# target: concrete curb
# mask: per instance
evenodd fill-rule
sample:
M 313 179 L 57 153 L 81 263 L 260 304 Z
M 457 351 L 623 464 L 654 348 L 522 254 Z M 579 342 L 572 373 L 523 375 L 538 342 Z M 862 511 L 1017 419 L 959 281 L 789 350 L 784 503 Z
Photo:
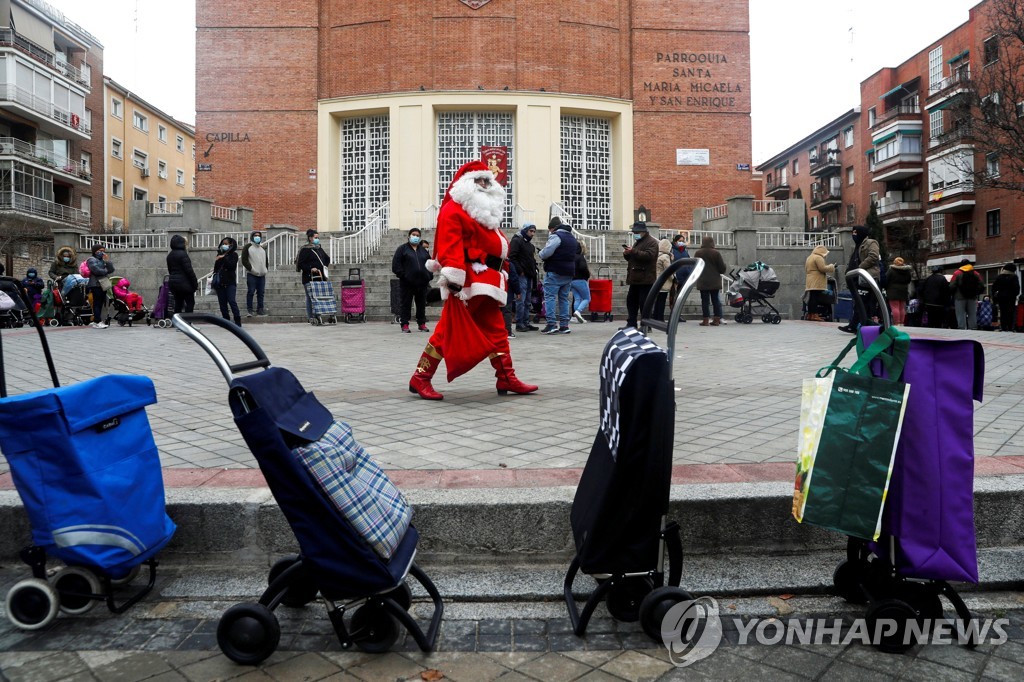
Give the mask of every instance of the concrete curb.
M 421 562 L 437 566 L 466 565 L 498 567 L 533 564 L 567 564 L 574 550 L 568 516 L 576 488 L 564 486 L 547 488 L 411 490 L 406 493 L 415 510 L 414 522 L 422 535 L 418 552 Z M 841 552 L 846 538 L 830 531 L 795 523 L 790 516 L 791 484 L 784 482 L 680 485 L 672 486 L 670 516 L 681 525 L 685 553 L 711 561 L 740 556 L 788 556 L 792 560 L 809 552 Z M 294 537 L 268 488 L 172 488 L 167 491 L 168 512 L 178 525 L 178 533 L 162 554 L 166 561 L 260 567 L 269 565 L 276 556 L 296 550 Z M 978 549 L 1004 549 L 1024 547 L 1024 508 L 1019 503 L 1023 479 L 1018 476 L 978 478 L 974 484 Z M 0 560 L 12 560 L 29 540 L 28 520 L 16 491 L 0 491 L 0 526 L 7 531 L 0 536 Z M 1024 563 L 1017 563 L 1017 576 L 1007 575 L 1006 580 L 1024 580 Z

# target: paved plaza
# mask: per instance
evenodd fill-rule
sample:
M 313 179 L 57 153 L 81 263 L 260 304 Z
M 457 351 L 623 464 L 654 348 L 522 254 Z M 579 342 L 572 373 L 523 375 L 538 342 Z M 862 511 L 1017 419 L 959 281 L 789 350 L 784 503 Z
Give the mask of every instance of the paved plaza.
M 218 617 L 232 603 L 253 598 L 265 583 L 265 567 L 235 574 L 223 567 L 191 567 L 172 560 L 162 566 L 154 594 L 121 616 L 110 616 L 102 606 L 81 617 L 60 616 L 44 633 L 26 633 L 0 621 L 0 680 L 419 680 L 435 669 L 451 680 L 593 680 L 760 679 L 913 680 L 1020 679 L 1024 674 L 1024 593 L 973 592 L 964 596 L 977 615 L 1005 619 L 1009 642 L 970 649 L 952 644 L 918 645 L 905 655 L 889 655 L 855 642 L 843 645 L 740 645 L 736 631 L 726 628 L 724 643 L 710 658 L 683 669 L 673 666 L 664 647 L 648 639 L 636 624 L 614 622 L 601 607 L 585 639 L 571 635 L 563 603 L 449 603 L 435 654 L 419 654 L 408 637 L 384 656 L 342 651 L 320 606 L 299 610 L 279 609 L 283 633 L 279 651 L 255 668 L 235 666 L 218 652 L 215 636 Z M 292 323 L 247 326 L 275 365 L 288 368 L 339 417 L 351 423 L 357 437 L 403 487 L 501 487 L 507 485 L 575 485 L 597 428 L 598 359 L 616 324 L 574 324 L 569 337 L 523 333 L 510 343 L 519 376 L 542 387 L 536 395 L 497 397 L 490 368 L 484 365 L 448 385 L 439 374 L 434 386 L 446 395 L 444 402 L 421 401 L 405 385 L 428 335 L 399 333 L 396 325 L 369 323 L 316 328 Z M 691 321 L 680 325 L 676 356 L 675 482 L 791 480 L 800 382 L 833 358 L 850 338 L 830 324 L 787 321 L 778 326 L 758 324 L 704 328 Z M 63 384 L 109 373 L 143 373 L 155 381 L 159 402 L 148 409 L 169 486 L 260 486 L 261 477 L 229 414 L 224 380 L 201 348 L 175 330 L 60 328 L 47 333 Z M 986 354 L 985 398 L 975 415 L 978 476 L 1024 475 L 1024 335 L 929 329 L 930 335 L 981 340 Z M 724 614 L 761 618 L 840 617 L 848 627 L 864 610 L 822 595 L 719 597 Z M 33 330 L 5 330 L 2 336 L 8 391 L 18 393 L 47 386 L 48 378 Z M 208 324 L 202 327 L 234 363 L 248 360 L 247 350 Z M 13 562 L 0 568 L 0 593 L 25 576 L 25 568 Z M 0 473 L 0 489 L 13 487 L 9 473 Z M 213 585 L 203 596 L 195 585 Z

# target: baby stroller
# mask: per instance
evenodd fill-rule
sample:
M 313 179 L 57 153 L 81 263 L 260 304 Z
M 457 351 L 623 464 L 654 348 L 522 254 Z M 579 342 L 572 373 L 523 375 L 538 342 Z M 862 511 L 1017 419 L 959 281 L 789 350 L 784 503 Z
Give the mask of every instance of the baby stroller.
M 92 321 L 92 310 L 87 289 L 87 280 L 79 278 L 72 283 L 70 287 L 65 287 L 61 312 L 61 323 L 66 326 L 83 325 Z
M 311 281 L 306 284 L 307 294 L 311 298 L 313 316 L 308 320 L 311 325 L 337 324 L 338 307 L 333 288 L 330 281 L 318 274 L 311 276 Z
M 60 302 L 59 295 L 55 283 L 51 280 L 47 280 L 40 297 L 40 302 L 35 314 L 41 325 L 46 326 L 57 326 L 61 325 L 59 308 Z
M 241 328 L 212 314 L 175 314 L 173 324 L 208 352 L 229 384 L 229 403 L 238 428 L 257 460 L 271 490 L 296 537 L 301 553 L 280 558 L 269 571 L 267 588 L 256 603 L 236 604 L 222 615 L 216 636 L 222 652 L 238 664 L 256 664 L 274 653 L 280 639 L 280 626 L 273 610 L 282 605 L 299 608 L 321 596 L 338 639 L 345 650 L 354 645 L 367 652 L 385 652 L 398 640 L 399 624 L 408 631 L 422 651 L 431 652 L 438 635 L 444 607 L 435 585 L 413 561 L 419 534 L 410 522 L 411 510 L 383 472 L 352 439 L 350 427 L 338 421 L 285 369 L 273 367 L 255 340 Z M 213 343 L 192 325 L 197 321 L 231 331 L 257 358 L 232 366 Z M 411 593 L 406 581 L 410 574 L 423 586 L 433 602 L 433 614 L 426 634 L 410 615 Z M 355 610 L 347 624 L 344 617 L 349 609 Z M 334 439 L 340 428 L 345 438 Z M 261 372 L 235 373 L 262 368 Z M 316 451 L 324 457 L 310 457 Z
M 0 445 L 9 462 L 13 481 L 30 519 L 32 544 L 21 551 L 20 557 L 31 569 L 33 577 L 16 582 L 6 595 L 6 614 L 14 625 L 25 630 L 45 629 L 59 613 L 84 614 L 98 601 L 105 601 L 111 612 L 120 614 L 146 595 L 155 584 L 156 553 L 169 542 L 176 528 L 165 512 L 162 470 L 144 406 L 157 402 L 152 380 L 143 376 L 106 375 L 61 388 L 42 326 L 35 324 L 54 388 L 13 396 L 7 395 L 2 346 L 0 350 Z M 143 563 L 149 567 L 149 583 L 118 605 L 113 587 L 132 581 Z M 47 554 L 66 564 L 53 574 L 47 571 Z
M 772 268 L 763 262 L 758 261 L 749 265 L 739 272 L 733 271 L 730 275 L 734 280 L 728 290 L 728 301 L 730 306 L 739 308 L 734 319 L 739 323 L 750 324 L 756 315 L 760 315 L 762 323 L 779 324 L 782 319 L 780 313 L 770 302 L 780 285 L 777 275 Z
M 173 295 L 170 290 L 169 280 L 169 276 L 165 275 L 162 283 L 158 292 L 157 299 L 150 316 L 155 327 L 160 328 L 170 328 L 175 303 Z
M 606 345 L 601 362 L 601 422 L 572 504 L 570 519 L 576 550 L 564 580 L 563 593 L 575 635 L 583 636 L 596 607 L 603 599 L 614 619 L 630 622 L 639 620 L 645 633 L 660 643 L 662 619 L 674 605 L 694 598 L 679 586 L 682 573 L 682 548 L 678 524 L 667 520 L 671 479 L 675 400 L 672 370 L 677 329 L 684 301 L 705 267 L 701 259 L 679 259 L 664 270 L 644 304 L 642 326 L 667 331 L 667 349 L 660 348 L 646 335 L 634 327 L 619 330 Z M 675 301 L 667 322 L 648 319 L 661 287 L 681 266 L 694 268 Z M 580 570 L 596 579 L 597 585 L 579 613 L 573 591 L 574 578 Z M 670 569 L 666 585 L 664 567 L 667 549 Z
M 124 278 L 111 278 L 113 283 L 108 299 L 112 318 L 120 326 L 132 326 L 134 322 L 145 321 L 148 327 L 151 323 L 150 312 L 142 303 L 141 296 L 134 292 L 129 292 L 139 297 L 139 308 L 132 309 L 127 302 L 117 295 L 116 288 L 123 285 L 126 291 L 131 282 Z M 123 282 L 129 282 L 125 286 Z
M 831 322 L 833 319 L 833 310 L 838 301 L 838 288 L 836 278 L 828 276 L 825 281 L 827 287 L 825 291 L 816 292 L 817 303 L 815 306 L 810 302 L 813 300 L 810 291 L 806 291 L 803 299 L 801 319 L 816 319 L 809 316 L 816 315 L 821 318 L 820 321 Z
M 27 322 L 27 308 L 22 296 L 20 283 L 11 278 L 0 278 L 0 290 L 7 295 L 11 302 L 0 308 L 0 328 L 20 328 Z

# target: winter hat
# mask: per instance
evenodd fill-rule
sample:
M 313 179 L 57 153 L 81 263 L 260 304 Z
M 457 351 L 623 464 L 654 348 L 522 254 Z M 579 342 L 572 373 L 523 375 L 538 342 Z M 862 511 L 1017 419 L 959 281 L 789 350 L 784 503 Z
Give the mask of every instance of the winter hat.
M 906 263 L 902 257 L 896 257 L 893 262 L 894 265 L 898 266 L 902 266 Z
M 931 267 L 931 271 L 934 273 L 940 273 L 943 271 L 943 267 L 940 265 L 936 265 Z
M 453 177 L 451 182 L 448 187 L 442 200 L 441 207 L 444 207 L 447 203 L 452 201 L 451 192 L 452 186 L 465 175 L 470 174 L 478 175 L 482 172 L 488 173 L 493 181 L 493 175 L 489 170 L 484 162 L 480 160 L 474 160 L 466 163 L 457 170 Z
M 307 229 L 306 234 L 307 240 L 312 238 L 314 235 L 318 234 L 318 231 L 314 229 Z
M 634 233 L 640 233 L 647 232 L 648 228 L 645 222 L 635 222 L 630 229 Z
M 852 234 L 855 240 L 859 239 L 863 239 L 867 237 L 869 233 L 868 227 L 861 225 L 857 225 L 852 228 Z
M 970 259 L 966 258 L 965 258 L 961 260 L 959 264 L 960 266 L 971 265 L 971 263 Z
M 1013 263 L 1006 263 L 1002 268 L 1002 270 L 1012 273 L 1016 271 L 1016 265 Z

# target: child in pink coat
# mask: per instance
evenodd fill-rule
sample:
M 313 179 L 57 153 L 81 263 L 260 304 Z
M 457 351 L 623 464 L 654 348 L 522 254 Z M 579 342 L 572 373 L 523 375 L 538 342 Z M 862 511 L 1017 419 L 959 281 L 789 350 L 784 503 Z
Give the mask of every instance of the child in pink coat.
M 127 278 L 123 278 L 113 286 L 114 296 L 118 299 L 125 302 L 131 312 L 137 311 L 142 309 L 143 304 L 143 300 L 142 296 L 134 292 L 129 291 L 130 282 Z

